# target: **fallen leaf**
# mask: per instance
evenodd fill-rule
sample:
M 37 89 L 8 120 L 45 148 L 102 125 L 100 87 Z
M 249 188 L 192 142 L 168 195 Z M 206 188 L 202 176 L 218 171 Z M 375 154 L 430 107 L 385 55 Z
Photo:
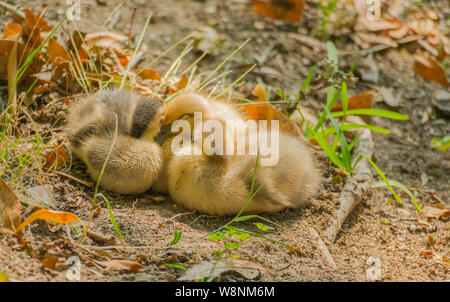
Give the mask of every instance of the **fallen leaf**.
M 253 6 L 254 11 L 272 19 L 275 19 L 293 22 L 297 22 L 302 20 L 302 15 L 304 7 L 304 0 L 252 0 Z
M 78 221 L 82 222 L 82 220 L 75 215 L 71 213 L 59 211 L 55 211 L 46 209 L 41 209 L 36 211 L 26 218 L 22 224 L 16 229 L 16 233 L 34 221 L 38 219 L 42 219 L 53 222 L 61 224 L 65 224 L 74 222 Z
M 362 109 L 372 108 L 373 106 L 373 100 L 374 92 L 373 90 L 369 90 L 357 95 L 353 96 L 348 99 L 348 106 L 347 110 Z M 333 107 L 331 111 L 333 112 L 338 111 L 343 111 L 343 106 L 341 102 Z
M 42 262 L 43 266 L 48 269 L 59 271 L 65 270 L 68 266 L 66 262 L 65 258 L 56 256 L 52 255 L 54 256 L 49 256 L 43 259 Z
M 49 185 L 45 185 L 41 186 L 36 186 L 29 189 L 27 191 L 31 197 L 32 201 L 31 203 L 37 205 L 35 206 L 44 205 L 51 208 L 56 208 L 56 201 L 54 195 L 54 191 L 53 186 Z
M 432 148 L 438 149 L 444 152 L 446 152 L 450 147 L 450 136 L 446 136 L 442 138 L 438 137 L 433 137 L 430 143 L 430 144 Z
M 422 215 L 426 218 L 437 219 L 442 218 L 440 217 L 445 218 L 450 217 L 450 209 L 442 209 L 434 207 L 428 206 L 424 206 L 423 209 Z
M 433 251 L 422 251 L 418 254 L 422 256 L 423 256 L 423 257 L 428 259 L 433 257 Z
M 142 79 L 147 80 L 147 79 L 161 81 L 161 77 L 158 72 L 154 69 L 150 68 L 144 68 L 139 70 L 138 69 L 137 73 Z
M 7 39 L 9 38 L 17 35 L 20 34 L 21 30 L 22 30 L 22 26 L 18 24 L 14 23 L 6 23 L 5 31 L 3 37 L 3 39 Z
M 260 264 L 247 260 L 230 258 L 225 258 L 218 261 L 203 261 L 192 266 L 184 273 L 185 274 L 176 280 L 181 281 L 192 281 L 199 280 L 205 277 L 210 277 L 215 278 L 221 274 L 225 272 L 232 271 L 236 272 L 243 276 L 244 278 L 252 280 L 258 277 L 262 272 L 268 272 L 268 269 L 264 266 Z
M 112 46 L 114 44 L 120 41 L 127 40 L 129 39 L 129 37 L 122 34 L 108 31 L 99 31 L 101 32 L 90 33 L 86 34 L 84 39 L 89 49 L 94 47 L 95 46 L 101 47 L 104 48 L 108 48 Z
M 423 78 L 423 79 L 437 83 L 445 87 L 449 87 L 450 85 L 447 79 L 446 73 L 442 66 L 434 59 L 430 57 L 423 55 L 415 55 L 414 59 L 414 65 L 413 69 L 415 73 Z
M 241 104 L 240 108 L 247 118 L 253 120 L 259 121 L 260 120 L 268 120 L 268 129 L 270 129 L 271 123 L 269 122 L 277 120 L 279 121 L 279 129 L 284 132 L 299 137 L 301 132 L 298 126 L 286 116 L 278 110 L 271 105 L 266 99 L 265 89 L 262 85 L 258 84 L 253 88 L 252 94 L 258 97 L 254 104 L 249 103 Z
M 48 43 L 47 49 L 49 57 L 53 65 L 56 66 L 62 63 L 67 63 L 72 62 L 72 60 L 69 54 L 65 48 L 54 39 L 50 39 Z
M 52 149 L 48 150 L 44 154 L 44 168 L 48 170 L 49 170 L 53 169 L 58 170 L 65 166 L 69 161 L 69 157 L 67 149 L 65 145 L 63 144 L 59 144 L 61 145 L 58 145 Z
M 92 231 L 88 231 L 87 234 L 87 236 L 95 242 L 99 244 L 108 245 L 121 245 L 122 243 L 119 238 L 113 235 L 106 235 Z
M 20 225 L 21 217 L 21 205 L 19 199 L 15 193 L 10 188 L 3 179 L 0 178 L 0 224 L 2 224 L 6 227 L 11 229 L 14 231 L 18 232 L 16 228 Z
M 170 83 L 168 88 L 169 94 L 172 94 L 180 90 L 185 88 L 189 82 L 189 78 L 185 75 L 182 76 L 182 77 L 172 84 L 171 85 Z
M 97 264 L 105 268 L 105 270 L 110 271 L 127 271 L 134 272 L 139 270 L 143 268 L 144 267 L 140 264 L 136 262 L 128 260 L 123 260 L 113 259 L 115 260 L 103 261 L 96 261 Z

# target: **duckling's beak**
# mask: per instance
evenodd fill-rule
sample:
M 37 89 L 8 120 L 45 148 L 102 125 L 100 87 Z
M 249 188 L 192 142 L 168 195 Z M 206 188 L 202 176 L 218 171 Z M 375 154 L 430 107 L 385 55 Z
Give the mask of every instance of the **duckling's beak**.
M 199 95 L 192 93 L 188 93 L 176 97 L 168 103 L 167 108 L 166 117 L 162 125 L 168 125 L 172 123 L 180 118 L 184 115 L 189 114 L 193 114 L 197 112 L 203 113 L 202 114 L 203 119 L 213 119 L 215 115 L 212 109 L 210 104 L 207 99 Z

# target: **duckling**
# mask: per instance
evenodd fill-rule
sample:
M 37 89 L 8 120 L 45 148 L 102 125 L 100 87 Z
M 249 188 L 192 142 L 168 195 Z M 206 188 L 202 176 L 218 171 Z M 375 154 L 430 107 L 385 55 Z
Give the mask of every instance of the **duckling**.
M 149 189 L 157 178 L 163 165 L 163 153 L 161 147 L 153 141 L 153 137 L 157 134 L 165 117 L 166 107 L 163 102 L 142 97 L 130 91 L 116 90 L 105 90 L 94 95 L 83 98 L 70 107 L 67 122 L 66 135 L 74 155 L 80 158 L 87 166 L 92 179 L 97 180 L 114 141 L 114 146 L 104 171 L 100 184 L 103 188 L 116 193 L 127 194 L 137 194 L 142 193 Z
M 251 200 L 245 209 L 244 213 L 264 213 L 276 212 L 289 207 L 299 207 L 305 204 L 308 198 L 318 190 L 321 180 L 321 176 L 315 160 L 308 149 L 299 139 L 280 132 L 279 137 L 279 157 L 277 165 L 260 165 L 261 159 L 256 155 L 206 155 L 202 143 L 192 139 L 192 146 L 177 148 L 172 147 L 173 138 L 166 141 L 162 144 L 165 161 L 161 176 L 156 185 L 159 189 L 168 191 L 174 201 L 188 208 L 213 215 L 226 215 L 238 213 L 244 206 L 250 198 Z M 183 116 L 201 112 L 203 121 L 216 120 L 226 129 L 228 120 L 246 121 L 246 117 L 236 106 L 230 103 L 204 97 L 194 93 L 185 93 L 174 98 L 168 105 L 164 124 L 168 125 Z M 238 128 L 235 144 L 240 140 L 244 140 L 248 143 L 245 128 Z M 250 197 L 252 186 L 255 195 Z M 257 172 L 254 178 L 255 166 Z M 225 140 L 231 139 L 225 136 Z

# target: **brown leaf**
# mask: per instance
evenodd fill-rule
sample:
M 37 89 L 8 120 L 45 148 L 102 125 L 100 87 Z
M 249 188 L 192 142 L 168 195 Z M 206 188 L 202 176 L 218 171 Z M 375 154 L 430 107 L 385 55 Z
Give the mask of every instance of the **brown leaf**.
M 73 214 L 68 212 L 55 211 L 46 209 L 41 209 L 36 211 L 26 218 L 22 224 L 16 229 L 16 233 L 34 221 L 38 219 L 42 219 L 53 222 L 61 224 L 65 224 L 74 222 L 78 221 L 82 222 L 80 218 Z
M 47 48 L 50 59 L 53 65 L 56 66 L 62 63 L 68 63 L 72 61 L 70 56 L 66 49 L 54 39 L 50 39 L 48 43 L 48 44 Z
M 21 211 L 20 213 L 21 205 L 19 199 L 15 193 L 11 190 L 4 180 L 0 178 L 0 224 L 2 224 L 6 227 L 14 230 L 20 225 L 21 217 Z
M 434 82 L 439 84 L 445 87 L 450 87 L 447 77 L 446 73 L 442 66 L 434 59 L 430 57 L 423 55 L 415 55 L 414 65 L 413 69 L 415 73 L 425 79 L 425 80 Z
M 41 14 L 39 17 L 33 13 L 30 9 L 25 8 L 23 10 L 25 14 L 25 20 L 23 26 L 22 35 L 23 41 L 27 41 L 27 46 L 33 49 L 37 48 L 41 44 L 43 40 L 41 36 L 41 32 L 51 31 L 51 28 Z
M 32 50 L 24 45 L 23 43 L 11 40 L 7 40 L 1 39 L 0 42 L 0 79 L 7 79 L 7 63 L 11 53 L 16 46 L 17 48 L 17 66 L 19 66 L 23 63 L 24 59 L 28 57 Z M 27 71 L 31 72 L 35 72 L 40 70 L 41 66 L 40 61 L 35 57 L 32 61 Z
M 373 98 L 374 92 L 373 90 L 369 90 L 362 93 L 358 95 L 353 96 L 348 99 L 348 110 L 372 108 L 373 104 Z M 343 106 L 341 102 L 333 107 L 331 111 L 335 112 L 336 111 L 343 111 Z
M 139 76 L 140 77 L 145 80 L 147 79 L 161 81 L 161 77 L 158 72 L 154 69 L 150 68 L 144 68 L 146 69 L 141 69 L 137 72 Z
M 114 44 L 120 41 L 127 40 L 129 39 L 129 37 L 122 34 L 106 31 L 99 31 L 101 32 L 90 33 L 85 35 L 85 41 L 89 49 L 94 47 L 95 46 L 101 47 L 104 48 L 108 48 Z
M 123 260 L 113 259 L 115 260 L 103 261 L 96 261 L 96 263 L 103 267 L 108 271 L 127 271 L 134 272 L 139 270 L 143 268 L 144 267 L 140 264 L 136 262 L 128 260 Z
M 4 36 L 3 34 L 3 39 L 7 39 L 9 38 L 17 35 L 20 34 L 21 30 L 22 30 L 22 26 L 18 24 L 14 23 L 7 23 L 5 29 Z
M 253 10 L 272 19 L 276 19 L 281 20 L 293 22 L 301 21 L 304 7 L 304 0 L 252 0 L 253 6 L 254 4 Z
M 169 94 L 172 94 L 186 87 L 189 81 L 189 78 L 185 75 L 183 75 L 178 81 L 173 84 L 170 84 L 168 88 Z
M 58 170 L 65 166 L 69 161 L 68 154 L 68 152 L 65 146 L 66 145 L 58 145 L 51 149 L 47 151 L 47 152 L 44 156 L 44 168 L 49 170 L 50 169 L 54 169 Z
M 450 217 L 450 210 L 448 209 L 442 209 L 434 207 L 428 206 L 424 206 L 422 210 L 422 215 L 427 218 L 431 218 L 436 219 Z
M 259 97 L 255 102 L 255 104 L 249 104 L 241 105 L 240 108 L 247 118 L 250 119 L 259 121 L 260 120 L 268 120 L 268 129 L 270 129 L 270 121 L 274 120 L 278 120 L 279 124 L 280 130 L 286 133 L 296 136 L 300 136 L 300 130 L 297 125 L 293 122 L 286 116 L 278 110 L 271 105 L 266 99 L 265 90 L 262 85 L 257 84 L 251 93 Z
M 88 231 L 87 234 L 87 236 L 95 242 L 99 244 L 106 245 L 121 245 L 122 243 L 119 238 L 113 235 L 106 235 L 92 231 Z
M 65 258 L 56 256 L 52 255 L 54 256 L 49 256 L 43 259 L 42 262 L 43 266 L 48 269 L 59 271 L 65 270 L 67 268 L 67 264 Z

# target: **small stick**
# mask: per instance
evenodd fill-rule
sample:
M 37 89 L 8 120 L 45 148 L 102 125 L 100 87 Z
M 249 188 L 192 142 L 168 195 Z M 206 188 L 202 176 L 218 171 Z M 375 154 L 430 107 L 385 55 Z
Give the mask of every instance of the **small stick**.
M 317 232 L 314 228 L 309 228 L 311 233 L 317 242 L 318 243 L 318 247 L 323 257 L 331 268 L 334 270 L 338 269 L 337 268 L 337 266 L 329 251 L 329 250 L 326 245 Z
M 0 1 L 0 6 L 1 6 L 6 9 L 9 10 L 14 13 L 18 15 L 22 18 L 25 18 L 25 13 L 22 12 L 20 6 L 16 5 L 9 4 L 3 1 Z
M 364 157 L 355 168 L 355 175 L 349 179 L 340 195 L 340 205 L 335 217 L 330 226 L 326 229 L 325 234 L 329 242 L 334 242 L 335 239 L 347 217 L 360 202 L 362 198 L 370 188 L 372 180 L 372 177 L 370 169 L 370 165 Z M 371 131 L 368 129 L 362 129 L 360 138 L 355 146 L 353 160 L 361 154 L 364 154 L 370 158 L 373 156 L 373 143 Z M 353 119 L 353 123 L 365 124 L 359 117 L 347 117 L 348 120 Z

